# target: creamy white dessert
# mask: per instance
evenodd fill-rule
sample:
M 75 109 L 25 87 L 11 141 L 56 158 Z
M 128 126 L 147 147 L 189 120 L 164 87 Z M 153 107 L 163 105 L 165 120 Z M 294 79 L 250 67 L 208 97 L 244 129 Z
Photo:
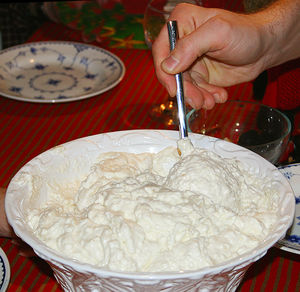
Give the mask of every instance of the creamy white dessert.
M 187 141 L 179 141 L 179 154 L 176 147 L 169 147 L 158 153 L 145 153 L 137 154 L 116 152 L 102 153 L 91 168 L 90 173 L 87 177 L 79 177 L 72 186 L 46 184 L 48 199 L 38 207 L 30 209 L 26 219 L 37 237 L 47 245 L 65 256 L 100 267 L 116 271 L 137 272 L 164 272 L 194 270 L 218 264 L 247 252 L 258 245 L 272 229 L 278 207 L 279 194 L 273 189 L 271 180 L 265 177 L 260 178 L 244 169 L 242 164 L 236 160 L 223 158 L 212 152 L 194 147 Z M 32 189 L 35 200 L 41 178 L 32 178 Z

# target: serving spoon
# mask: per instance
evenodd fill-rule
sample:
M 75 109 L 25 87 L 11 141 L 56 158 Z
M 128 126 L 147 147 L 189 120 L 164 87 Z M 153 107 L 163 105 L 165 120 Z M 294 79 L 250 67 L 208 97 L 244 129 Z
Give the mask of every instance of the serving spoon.
M 186 115 L 186 111 L 184 99 L 184 92 L 183 87 L 182 72 L 175 74 L 175 77 L 177 88 L 176 96 L 177 100 L 178 114 L 179 126 L 180 138 L 183 139 L 187 139 L 188 137 L 187 124 Z M 170 47 L 170 51 L 174 50 L 178 36 L 178 32 L 177 21 L 173 20 L 167 22 L 167 26 L 168 30 Z

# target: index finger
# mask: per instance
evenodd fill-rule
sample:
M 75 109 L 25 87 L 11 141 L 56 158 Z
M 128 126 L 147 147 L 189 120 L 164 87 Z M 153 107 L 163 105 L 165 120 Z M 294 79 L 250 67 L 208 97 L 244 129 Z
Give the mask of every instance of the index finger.
M 165 24 L 154 42 L 152 46 L 152 53 L 154 62 L 154 66 L 158 80 L 160 81 L 163 86 L 165 86 L 170 96 L 174 96 L 176 93 L 176 83 L 173 75 L 168 74 L 162 70 L 161 63 L 162 65 L 163 60 L 167 58 L 169 56 L 170 52 L 168 33 L 166 24 Z

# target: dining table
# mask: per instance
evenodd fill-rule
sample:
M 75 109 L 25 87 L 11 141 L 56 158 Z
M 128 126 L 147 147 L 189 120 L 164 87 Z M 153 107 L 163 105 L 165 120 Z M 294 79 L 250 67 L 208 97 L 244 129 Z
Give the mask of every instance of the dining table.
M 125 74 L 117 85 L 104 92 L 83 99 L 61 102 L 34 102 L 15 99 L 0 95 L 0 187 L 7 187 L 18 170 L 34 157 L 58 145 L 83 137 L 108 132 L 137 129 L 178 129 L 176 123 L 166 126 L 150 114 L 153 105 L 161 103 L 169 97 L 165 89 L 158 81 L 155 73 L 151 51 L 143 42 L 142 15 L 136 16 L 139 31 L 133 36 L 119 36 L 113 40 L 107 38 L 87 38 L 83 36 L 83 31 L 62 23 L 46 20 L 28 37 L 26 43 L 57 41 L 85 43 L 105 49 L 118 57 L 124 64 Z M 300 256 L 274 246 L 260 259 L 250 266 L 237 290 L 241 292 L 252 291 L 273 291 L 300 292 Z M 0 238 L 0 246 L 5 253 L 9 261 L 11 273 L 7 291 L 11 292 L 40 291 L 63 291 L 62 287 L 58 284 L 48 263 L 36 256 L 28 257 L 20 254 L 20 248 L 12 238 Z M 253 101 L 253 83 L 247 82 L 227 88 L 229 99 Z

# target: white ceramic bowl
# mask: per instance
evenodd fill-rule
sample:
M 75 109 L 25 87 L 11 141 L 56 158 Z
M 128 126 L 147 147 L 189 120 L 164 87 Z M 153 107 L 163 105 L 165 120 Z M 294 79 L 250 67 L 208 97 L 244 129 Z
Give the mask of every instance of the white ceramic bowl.
M 294 217 L 295 203 L 293 192 L 288 182 L 276 167 L 258 155 L 235 144 L 198 134 L 189 134 L 194 146 L 211 150 L 224 157 L 230 158 L 235 157 L 247 165 L 248 170 L 262 177 L 268 176 L 274 179 L 274 185 L 280 193 L 280 207 L 278 211 L 278 222 L 275 228 L 257 248 L 222 264 L 212 267 L 205 268 L 191 272 L 165 273 L 130 273 L 109 271 L 87 264 L 80 263 L 64 256 L 49 248 L 36 237 L 25 221 L 25 216 L 29 201 L 28 183 L 23 179 L 24 173 L 36 174 L 47 173 L 47 179 L 60 183 L 67 183 L 77 176 L 82 176 L 87 174 L 91 165 L 96 159 L 100 152 L 117 151 L 123 151 L 136 153 L 145 152 L 156 152 L 170 145 L 175 146 L 178 138 L 178 131 L 154 130 L 133 130 L 101 134 L 83 138 L 60 145 L 41 154 L 29 162 L 17 173 L 8 186 L 5 205 L 8 219 L 16 234 L 32 247 L 36 254 L 48 262 L 53 269 L 56 279 L 66 291 L 190 291 L 234 291 L 240 283 L 244 274 L 249 266 L 263 256 L 279 239 L 283 238 Z M 57 169 L 65 163 L 66 156 L 71 159 L 63 177 L 57 175 Z M 76 161 L 76 175 L 73 167 Z

